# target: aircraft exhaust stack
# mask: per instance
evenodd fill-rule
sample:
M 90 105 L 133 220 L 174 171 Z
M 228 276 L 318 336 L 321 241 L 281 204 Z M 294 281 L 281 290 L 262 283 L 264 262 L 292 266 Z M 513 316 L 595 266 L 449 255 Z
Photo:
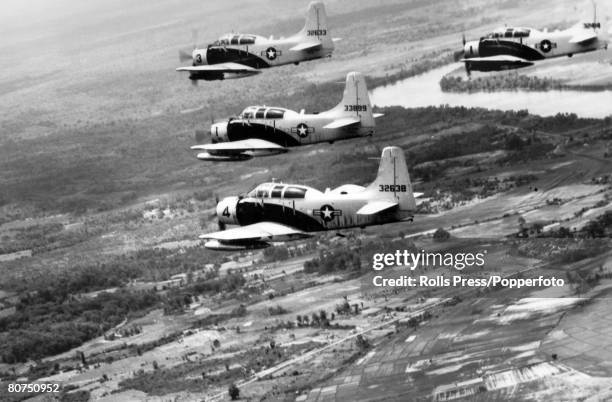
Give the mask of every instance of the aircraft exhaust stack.
M 388 198 L 390 201 L 399 203 L 399 211 L 414 211 L 416 208 L 416 202 L 403 150 L 400 147 L 394 146 L 383 148 L 377 176 L 374 182 L 368 186 L 368 190 L 375 192 L 381 197 Z

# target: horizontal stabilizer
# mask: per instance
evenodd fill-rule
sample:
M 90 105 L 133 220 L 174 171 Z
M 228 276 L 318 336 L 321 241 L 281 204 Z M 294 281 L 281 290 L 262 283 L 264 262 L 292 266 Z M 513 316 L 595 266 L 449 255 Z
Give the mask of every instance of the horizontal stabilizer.
M 382 113 L 373 113 L 373 116 L 375 119 L 381 117 L 385 115 Z
M 386 201 L 374 201 L 368 203 L 357 211 L 357 215 L 374 215 L 380 213 L 389 211 L 398 207 L 400 205 L 396 202 Z
M 328 129 L 334 129 L 341 128 L 361 123 L 361 119 L 355 116 L 355 117 L 340 118 L 324 126 L 323 128 Z
M 311 237 L 311 235 L 294 228 L 282 224 L 271 222 L 261 222 L 250 225 L 207 234 L 200 235 L 199 239 L 216 240 L 220 242 L 229 244 L 236 243 L 240 243 L 244 244 L 249 241 L 256 242 L 278 242 L 294 240 Z
M 319 42 L 311 42 L 309 43 L 301 43 L 291 48 L 290 47 L 290 51 L 313 51 L 321 49 L 323 43 Z
M 598 38 L 598 36 L 595 32 L 591 31 L 587 31 L 587 32 L 580 33 L 576 35 L 569 40 L 569 43 L 574 44 L 586 44 L 589 42 L 593 41 Z

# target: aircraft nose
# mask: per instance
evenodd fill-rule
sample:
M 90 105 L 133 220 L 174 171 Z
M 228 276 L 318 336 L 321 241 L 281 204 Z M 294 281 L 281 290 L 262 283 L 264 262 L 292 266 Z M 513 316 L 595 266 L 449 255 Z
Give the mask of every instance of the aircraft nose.
M 216 211 L 219 222 L 226 224 L 237 224 L 236 211 L 239 198 L 235 196 L 223 198 L 217 205 Z
M 464 56 L 465 58 L 478 57 L 479 55 L 479 42 L 477 41 L 470 41 L 466 43 L 464 47 Z
M 220 123 L 215 123 L 211 125 L 210 134 L 211 132 L 211 138 L 213 143 L 222 142 L 227 142 L 228 140 L 227 133 L 227 129 L 228 123 L 226 122 L 218 122 Z
M 194 49 L 192 53 L 193 65 L 194 66 L 202 65 L 206 65 L 207 63 L 207 49 Z

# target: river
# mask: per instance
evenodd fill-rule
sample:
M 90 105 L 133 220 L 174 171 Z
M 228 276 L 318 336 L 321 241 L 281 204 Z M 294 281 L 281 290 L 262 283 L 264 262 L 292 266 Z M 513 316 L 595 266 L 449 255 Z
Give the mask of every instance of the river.
M 411 108 L 418 107 L 443 105 L 473 107 L 504 110 L 527 110 L 531 113 L 543 116 L 550 116 L 559 113 L 574 113 L 580 117 L 603 118 L 612 115 L 612 91 L 608 90 L 596 92 L 571 90 L 567 91 L 554 90 L 543 92 L 513 91 L 462 93 L 446 93 L 441 90 L 439 82 L 442 77 L 458 68 L 462 68 L 461 64 L 451 64 L 430 71 L 420 75 L 399 81 L 394 84 L 384 87 L 378 87 L 372 90 L 370 94 L 372 104 L 380 107 L 391 106 L 401 106 Z

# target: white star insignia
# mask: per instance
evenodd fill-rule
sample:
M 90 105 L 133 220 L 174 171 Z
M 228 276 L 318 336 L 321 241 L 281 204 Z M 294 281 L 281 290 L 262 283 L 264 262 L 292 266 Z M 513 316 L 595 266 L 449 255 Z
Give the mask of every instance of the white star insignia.
M 275 53 L 274 50 L 270 49 L 268 52 L 268 56 L 269 58 L 273 58 L 275 57 Z
M 328 207 L 320 211 L 323 213 L 324 219 L 330 219 L 334 216 L 332 215 L 333 211 Z

